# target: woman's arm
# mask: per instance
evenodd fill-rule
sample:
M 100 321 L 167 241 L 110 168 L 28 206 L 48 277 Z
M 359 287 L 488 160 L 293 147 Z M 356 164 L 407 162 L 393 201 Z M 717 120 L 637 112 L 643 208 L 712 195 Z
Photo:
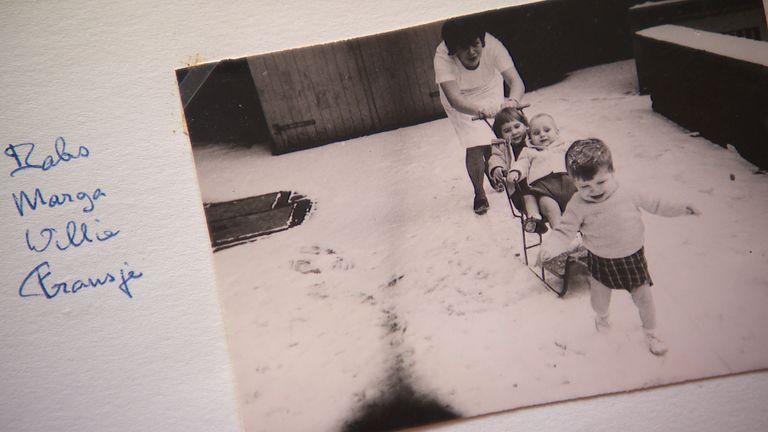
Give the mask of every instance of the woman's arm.
M 453 108 L 462 113 L 475 116 L 480 115 L 487 117 L 493 117 L 500 107 L 491 106 L 485 107 L 473 102 L 462 96 L 457 81 L 447 81 L 439 84 L 448 101 Z M 520 76 L 515 67 L 512 67 L 502 72 L 502 76 L 509 86 L 510 90 L 509 101 L 503 105 L 515 108 L 518 106 L 525 92 L 525 86 Z
M 514 66 L 513 66 L 502 72 L 502 76 L 510 88 L 510 92 L 509 99 L 514 101 L 514 105 L 508 103 L 506 106 L 511 106 L 515 108 L 519 105 L 525 92 L 525 87 L 521 77 Z
M 453 108 L 460 112 L 468 115 L 477 116 L 493 117 L 498 109 L 498 107 L 483 107 L 478 104 L 471 101 L 464 97 L 461 93 L 458 83 L 455 81 L 450 81 L 442 82 L 439 84 L 448 101 Z

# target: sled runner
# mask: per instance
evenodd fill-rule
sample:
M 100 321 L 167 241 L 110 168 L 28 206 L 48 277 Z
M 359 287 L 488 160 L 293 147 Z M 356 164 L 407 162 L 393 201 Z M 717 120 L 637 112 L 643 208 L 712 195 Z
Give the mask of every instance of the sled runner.
M 530 263 L 528 255 L 528 250 L 541 246 L 542 242 L 542 235 L 539 233 L 530 233 L 524 230 L 525 216 L 520 210 L 516 208 L 511 198 L 505 181 L 503 183 L 504 189 L 513 217 L 519 220 L 520 230 L 523 247 L 523 256 L 525 265 L 543 282 L 546 287 L 560 297 L 562 297 L 567 293 L 569 286 L 569 282 L 572 280 L 578 266 L 586 268 L 586 250 L 582 247 L 575 250 L 565 252 L 545 262 L 542 266 L 537 268 Z M 534 236 L 535 240 L 529 244 L 528 235 Z

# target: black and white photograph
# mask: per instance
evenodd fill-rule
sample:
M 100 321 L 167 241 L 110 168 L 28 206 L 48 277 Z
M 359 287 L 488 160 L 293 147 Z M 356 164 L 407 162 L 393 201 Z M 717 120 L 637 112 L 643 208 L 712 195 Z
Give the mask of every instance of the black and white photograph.
M 520 0 L 501 8 L 358 38 L 195 64 L 175 71 L 211 242 L 220 304 L 244 431 L 391 431 L 567 400 L 626 392 L 768 368 L 768 230 L 764 229 L 768 202 L 768 33 L 765 6 L 760 0 Z

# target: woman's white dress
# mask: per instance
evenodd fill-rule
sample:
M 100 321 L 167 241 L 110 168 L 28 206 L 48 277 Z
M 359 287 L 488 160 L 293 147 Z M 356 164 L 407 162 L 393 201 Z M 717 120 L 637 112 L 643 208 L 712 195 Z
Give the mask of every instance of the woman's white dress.
M 486 32 L 485 43 L 480 59 L 480 63 L 475 70 L 467 70 L 457 57 L 448 55 L 448 51 L 444 41 L 437 47 L 434 59 L 435 77 L 438 84 L 449 81 L 456 81 L 463 96 L 473 102 L 478 103 L 482 106 L 499 105 L 503 102 L 503 80 L 501 72 L 513 67 L 514 64 L 507 50 L 501 42 Z M 460 144 L 466 148 L 484 145 L 488 145 L 495 136 L 488 126 L 482 121 L 472 121 L 472 116 L 459 112 L 451 106 L 440 87 L 440 100 L 457 134 Z

